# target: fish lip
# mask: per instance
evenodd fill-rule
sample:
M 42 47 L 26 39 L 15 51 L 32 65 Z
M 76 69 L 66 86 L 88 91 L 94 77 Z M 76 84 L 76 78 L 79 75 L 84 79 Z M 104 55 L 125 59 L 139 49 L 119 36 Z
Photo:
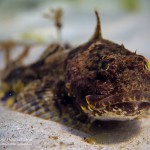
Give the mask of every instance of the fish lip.
M 150 101 L 150 91 L 133 90 L 132 91 L 127 93 L 128 92 L 124 93 L 118 93 L 114 95 L 112 95 L 102 99 L 98 99 L 100 98 L 100 95 L 88 95 L 86 96 L 86 100 L 88 107 L 90 107 L 92 109 L 98 110 L 102 109 L 101 110 L 106 108 L 107 107 L 114 105 L 122 104 L 127 103 L 136 103 L 134 104 L 148 103 L 149 105 Z

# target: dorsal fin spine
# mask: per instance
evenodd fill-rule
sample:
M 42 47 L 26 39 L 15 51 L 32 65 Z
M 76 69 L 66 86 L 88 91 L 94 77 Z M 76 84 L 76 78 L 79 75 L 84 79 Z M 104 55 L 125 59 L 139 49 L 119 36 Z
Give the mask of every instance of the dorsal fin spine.
M 92 40 L 97 39 L 104 39 L 102 37 L 101 28 L 101 24 L 99 15 L 97 10 L 95 10 L 95 14 L 97 19 L 97 23 L 95 31 L 92 37 Z

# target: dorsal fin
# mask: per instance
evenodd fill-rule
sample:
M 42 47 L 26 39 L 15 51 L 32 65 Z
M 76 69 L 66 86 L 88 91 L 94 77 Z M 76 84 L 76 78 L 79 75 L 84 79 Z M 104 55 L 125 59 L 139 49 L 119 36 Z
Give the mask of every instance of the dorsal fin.
M 99 15 L 97 11 L 98 10 L 95 10 L 95 14 L 97 19 L 97 23 L 94 34 L 93 35 L 91 39 L 91 40 L 100 39 L 104 39 L 102 37 L 101 28 L 101 24 Z

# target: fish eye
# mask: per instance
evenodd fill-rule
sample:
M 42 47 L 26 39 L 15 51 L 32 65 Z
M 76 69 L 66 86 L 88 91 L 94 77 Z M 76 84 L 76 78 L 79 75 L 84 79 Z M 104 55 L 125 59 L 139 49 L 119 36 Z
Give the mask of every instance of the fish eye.
M 102 62 L 101 67 L 103 70 L 109 69 L 108 68 L 108 63 L 106 62 Z

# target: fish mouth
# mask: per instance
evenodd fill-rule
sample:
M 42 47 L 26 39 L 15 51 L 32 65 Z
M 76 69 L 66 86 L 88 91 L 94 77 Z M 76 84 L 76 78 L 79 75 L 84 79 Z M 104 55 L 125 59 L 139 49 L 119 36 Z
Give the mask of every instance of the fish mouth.
M 100 95 L 88 95 L 86 96 L 87 108 L 87 113 L 90 115 L 95 117 L 100 120 L 130 120 L 136 118 L 140 115 L 144 113 L 144 114 L 150 110 L 150 92 L 148 91 L 133 90 L 133 91 L 126 93 L 118 93 L 114 95 L 109 96 L 103 99 L 100 99 Z
M 146 103 L 150 103 L 150 92 L 146 91 L 143 92 L 138 90 L 134 90 L 134 91 L 127 93 L 120 93 L 113 95 L 107 97 L 103 99 L 100 99 L 100 95 L 90 95 L 86 96 L 86 98 L 87 104 L 91 106 L 96 109 L 102 109 L 108 106 L 119 104 L 126 103 L 140 103 L 144 102 Z

